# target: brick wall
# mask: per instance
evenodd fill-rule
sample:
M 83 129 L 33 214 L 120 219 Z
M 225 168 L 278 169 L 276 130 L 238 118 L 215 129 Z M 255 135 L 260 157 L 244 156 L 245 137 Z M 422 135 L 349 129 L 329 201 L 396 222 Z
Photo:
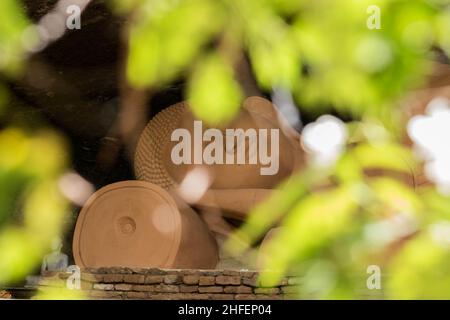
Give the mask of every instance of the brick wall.
M 89 297 L 96 299 L 177 299 L 200 300 L 204 299 L 213 300 L 227 299 L 234 300 L 275 299 L 290 299 L 295 298 L 295 285 L 299 280 L 294 277 L 286 277 L 281 280 L 278 285 L 271 287 L 264 286 L 259 282 L 257 273 L 249 271 L 205 270 L 172 270 L 150 269 L 112 268 L 82 269 L 81 278 L 81 290 Z M 65 286 L 70 273 L 54 273 L 36 278 L 28 285 L 43 290 L 52 286 Z

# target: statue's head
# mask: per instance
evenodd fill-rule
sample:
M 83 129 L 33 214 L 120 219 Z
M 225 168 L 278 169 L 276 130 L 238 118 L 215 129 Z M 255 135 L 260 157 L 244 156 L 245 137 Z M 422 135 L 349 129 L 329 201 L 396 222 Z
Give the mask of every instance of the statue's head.
M 146 180 L 170 188 L 181 183 L 188 173 L 199 167 L 206 170 L 211 180 L 210 189 L 273 188 L 292 173 L 301 158 L 301 153 L 299 137 L 292 129 L 286 131 L 276 109 L 268 100 L 257 97 L 252 97 L 245 100 L 243 107 L 237 117 L 228 123 L 212 125 L 197 119 L 186 104 L 182 103 L 168 108 L 152 119 L 142 135 L 136 153 L 136 174 L 139 179 Z
M 62 241 L 60 237 L 55 237 L 51 242 L 51 248 L 52 252 L 60 252 L 62 248 Z

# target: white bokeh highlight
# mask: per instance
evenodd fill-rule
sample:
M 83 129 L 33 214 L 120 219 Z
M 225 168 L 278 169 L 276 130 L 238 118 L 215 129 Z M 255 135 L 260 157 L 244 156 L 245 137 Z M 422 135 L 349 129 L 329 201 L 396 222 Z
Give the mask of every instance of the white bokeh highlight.
M 62 194 L 69 200 L 79 206 L 83 206 L 85 203 L 94 192 L 95 190 L 94 186 L 78 174 L 74 172 L 68 172 L 63 175 L 59 180 L 59 188 Z
M 439 192 L 445 195 L 450 195 L 450 148 L 449 144 L 450 134 L 450 99 L 439 97 L 431 101 L 427 106 L 425 115 L 414 116 L 408 123 L 408 133 L 414 144 L 414 148 L 417 153 L 425 162 L 425 167 L 424 169 L 426 177 L 436 185 Z
M 187 173 L 185 177 L 181 183 L 178 187 L 178 194 L 188 203 L 195 203 L 199 201 L 205 194 L 210 186 L 212 182 L 211 176 L 206 168 L 200 166 L 196 167 Z
M 434 242 L 448 248 L 450 248 L 450 222 L 448 221 L 440 221 L 428 227 L 431 233 L 431 236 Z
M 302 137 L 301 141 L 303 149 L 307 152 L 311 161 L 315 164 L 321 166 L 327 166 L 333 164 L 342 152 L 346 144 L 348 133 L 344 122 L 334 116 L 328 115 L 320 116 L 315 122 L 306 125 L 302 133 Z

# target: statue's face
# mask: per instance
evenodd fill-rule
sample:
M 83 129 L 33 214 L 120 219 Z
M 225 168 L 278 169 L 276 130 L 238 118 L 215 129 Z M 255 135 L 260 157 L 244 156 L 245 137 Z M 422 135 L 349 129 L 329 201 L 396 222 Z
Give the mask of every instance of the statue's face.
M 188 110 L 184 115 L 179 127 L 187 130 L 190 134 L 189 147 L 191 152 L 190 163 L 175 164 L 171 153 L 181 140 L 169 142 L 164 150 L 163 160 L 168 172 L 176 182 L 181 182 L 188 172 L 199 166 L 206 168 L 212 180 L 211 188 L 216 189 L 261 188 L 273 188 L 284 179 L 291 174 L 294 167 L 296 147 L 294 149 L 294 141 L 288 139 L 283 133 L 275 116 L 268 114 L 259 114 L 243 109 L 237 118 L 226 126 L 216 127 L 197 122 L 193 115 Z M 193 164 L 195 148 L 201 149 L 202 155 L 201 164 Z M 209 165 L 207 158 L 212 156 L 215 162 Z M 216 140 L 215 135 L 220 133 L 221 138 Z M 208 138 L 208 134 L 213 135 L 215 138 Z M 239 155 L 243 156 L 238 164 Z M 215 133 L 210 133 L 212 128 Z
M 60 238 L 56 238 L 54 239 L 53 239 L 51 244 L 51 248 L 53 252 L 60 251 L 62 247 L 62 242 Z

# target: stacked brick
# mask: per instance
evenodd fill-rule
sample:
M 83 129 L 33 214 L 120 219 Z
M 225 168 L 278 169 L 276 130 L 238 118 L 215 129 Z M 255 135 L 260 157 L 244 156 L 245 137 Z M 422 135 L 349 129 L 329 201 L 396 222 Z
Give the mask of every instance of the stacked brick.
M 172 270 L 150 269 L 114 268 L 82 269 L 81 278 L 81 289 L 87 297 L 98 299 L 132 299 L 189 300 L 237 300 L 294 299 L 299 278 L 291 277 L 285 277 L 276 286 L 266 287 L 258 279 L 258 273 L 250 271 L 204 270 Z M 70 274 L 64 273 L 42 276 L 36 285 L 43 290 L 49 286 L 64 286 Z

